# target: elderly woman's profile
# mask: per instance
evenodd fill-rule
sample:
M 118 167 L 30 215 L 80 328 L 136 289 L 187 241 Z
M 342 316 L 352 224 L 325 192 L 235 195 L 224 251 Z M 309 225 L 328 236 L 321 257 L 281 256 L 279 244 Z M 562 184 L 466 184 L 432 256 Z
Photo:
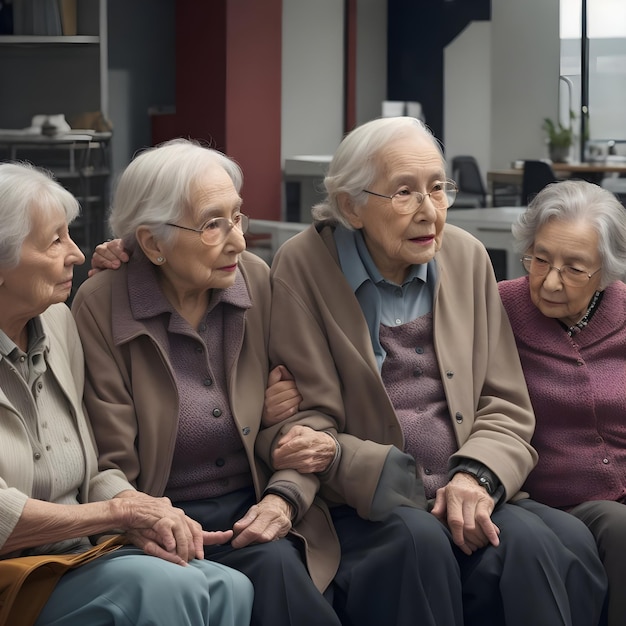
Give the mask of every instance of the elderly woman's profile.
M 78 201 L 47 173 L 25 163 L 0 163 L 0 507 L 0 621 L 9 625 L 66 626 L 81 624 L 108 626 L 122 622 L 138 625 L 239 626 L 249 621 L 253 592 L 251 584 L 240 572 L 204 560 L 203 545 L 227 543 L 232 532 L 207 532 L 166 499 L 138 493 L 118 468 L 99 470 L 90 427 L 83 411 L 84 357 L 76 326 L 65 302 L 71 291 L 74 266 L 84 262 L 84 256 L 69 234 L 69 225 L 79 213 Z M 120 533 L 116 539 L 94 546 L 100 536 Z

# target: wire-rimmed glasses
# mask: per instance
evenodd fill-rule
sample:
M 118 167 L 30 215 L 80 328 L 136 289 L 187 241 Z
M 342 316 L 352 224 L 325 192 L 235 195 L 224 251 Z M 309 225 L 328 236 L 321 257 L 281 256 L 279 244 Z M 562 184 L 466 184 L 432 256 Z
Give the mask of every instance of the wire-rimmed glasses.
M 432 203 L 435 208 L 439 210 L 444 210 L 449 208 L 453 204 L 457 194 L 458 188 L 455 182 L 451 180 L 447 180 L 438 183 L 427 193 L 412 191 L 407 188 L 402 189 L 390 196 L 364 189 L 364 193 L 391 200 L 392 206 L 395 211 L 400 214 L 410 214 L 415 212 L 420 208 L 427 197 L 430 197 Z
M 587 270 L 569 265 L 563 265 L 559 267 L 552 265 L 546 260 L 540 257 L 533 255 L 524 255 L 521 259 L 524 268 L 530 276 L 546 277 L 552 269 L 557 270 L 564 285 L 572 287 L 584 287 L 592 277 L 602 269 L 601 267 L 591 273 Z
M 208 246 L 213 246 L 221 244 L 225 240 L 232 229 L 236 228 L 243 233 L 247 231 L 249 224 L 249 219 L 244 213 L 237 213 L 231 219 L 223 217 L 219 217 L 213 218 L 205 223 L 201 228 L 194 228 L 167 222 L 166 225 L 189 231 L 200 233 L 201 241 Z

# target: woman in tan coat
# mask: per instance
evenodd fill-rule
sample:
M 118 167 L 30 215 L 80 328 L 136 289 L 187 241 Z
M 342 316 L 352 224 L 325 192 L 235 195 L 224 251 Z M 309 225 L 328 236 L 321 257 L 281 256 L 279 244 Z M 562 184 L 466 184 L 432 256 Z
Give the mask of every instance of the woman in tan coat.
M 337 612 L 355 624 L 488 625 L 526 626 L 530 624 L 589 626 L 598 622 L 607 586 L 591 535 L 576 519 L 527 499 L 519 490 L 537 460 L 530 442 L 534 427 L 534 417 L 511 330 L 501 303 L 490 260 L 483 246 L 467 233 L 445 224 L 447 208 L 453 204 L 456 186 L 446 178 L 444 161 L 435 139 L 418 120 L 404 117 L 374 120 L 352 131 L 339 146 L 325 179 L 327 201 L 314 208 L 314 224 L 282 245 L 272 264 L 272 314 L 270 350 L 273 361 L 291 370 L 303 399 L 297 415 L 262 432 L 258 446 L 275 468 L 300 470 L 302 482 L 318 487 L 329 505 L 343 554 L 335 581 Z M 396 604 L 384 601 L 400 585 L 402 592 Z
M 338 618 L 322 593 L 334 576 L 338 561 L 337 542 L 326 507 L 313 504 L 314 492 L 302 493 L 292 479 L 293 469 L 272 473 L 255 457 L 254 446 L 260 425 L 268 373 L 268 341 L 270 304 L 269 267 L 257 257 L 244 251 L 247 218 L 242 212 L 242 174 L 237 164 L 222 154 L 186 140 L 175 140 L 141 153 L 124 171 L 115 193 L 110 224 L 131 254 L 130 261 L 117 271 L 102 272 L 83 283 L 71 306 L 85 349 L 86 381 L 85 401 L 90 411 L 102 467 L 120 469 L 139 490 L 155 496 L 166 496 L 206 529 L 232 529 L 235 537 L 228 546 L 206 547 L 205 558 L 239 569 L 249 577 L 255 589 L 251 624 L 271 626 L 339 625 Z

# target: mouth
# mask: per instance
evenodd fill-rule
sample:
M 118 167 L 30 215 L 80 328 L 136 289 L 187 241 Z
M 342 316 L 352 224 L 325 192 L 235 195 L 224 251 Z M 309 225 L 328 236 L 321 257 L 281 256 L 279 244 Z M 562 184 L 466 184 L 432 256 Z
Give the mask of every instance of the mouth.
M 229 272 L 234 272 L 237 268 L 237 263 L 234 264 L 217 268 L 219 272 L 220 271 Z
M 425 236 L 415 237 L 409 238 L 409 241 L 422 245 L 427 245 L 431 243 L 435 240 L 435 235 L 427 235 Z

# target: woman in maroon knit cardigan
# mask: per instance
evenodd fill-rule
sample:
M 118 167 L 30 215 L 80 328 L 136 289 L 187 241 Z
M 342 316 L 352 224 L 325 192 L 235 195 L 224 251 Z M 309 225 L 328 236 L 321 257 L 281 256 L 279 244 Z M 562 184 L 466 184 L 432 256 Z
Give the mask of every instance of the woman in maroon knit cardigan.
M 500 293 L 512 325 L 536 417 L 536 430 L 532 441 L 540 460 L 524 486 L 535 500 L 569 511 L 586 523 L 594 535 L 609 579 L 608 626 L 623 626 L 626 622 L 626 514 L 626 403 L 626 285 L 621 280 L 626 274 L 626 211 L 612 193 L 586 181 L 566 181 L 549 185 L 536 196 L 512 230 L 529 276 L 499 283 Z

